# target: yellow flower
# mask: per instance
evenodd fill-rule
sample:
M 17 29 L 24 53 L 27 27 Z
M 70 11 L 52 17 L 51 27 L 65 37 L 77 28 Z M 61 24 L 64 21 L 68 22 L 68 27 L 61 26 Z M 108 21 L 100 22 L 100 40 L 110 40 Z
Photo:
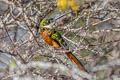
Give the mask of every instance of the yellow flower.
M 58 0 L 57 5 L 62 11 L 63 11 L 67 10 L 68 6 L 68 0 Z
M 77 1 L 73 0 L 69 0 L 68 3 L 69 7 L 74 11 L 78 11 L 79 9 L 79 4 L 78 6 Z

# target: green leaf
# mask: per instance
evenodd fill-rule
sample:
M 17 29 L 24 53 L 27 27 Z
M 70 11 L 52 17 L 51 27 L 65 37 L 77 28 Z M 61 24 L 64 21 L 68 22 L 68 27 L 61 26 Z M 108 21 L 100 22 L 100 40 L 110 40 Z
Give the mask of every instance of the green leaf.
M 9 65 L 11 68 L 15 68 L 16 66 L 16 65 L 15 61 L 11 60 L 13 61 L 10 61 Z
M 41 10 L 40 9 L 40 4 L 38 4 L 34 5 L 38 8 L 37 9 Z
M 89 55 L 89 51 L 87 50 L 81 50 L 80 52 L 81 56 L 85 57 Z

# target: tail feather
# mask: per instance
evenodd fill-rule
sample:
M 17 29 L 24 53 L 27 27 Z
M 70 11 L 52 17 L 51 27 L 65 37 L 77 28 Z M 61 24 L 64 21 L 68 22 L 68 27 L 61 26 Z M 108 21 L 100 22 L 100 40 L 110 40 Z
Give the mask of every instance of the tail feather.
M 79 68 L 83 71 L 88 73 L 88 72 L 84 67 L 80 61 L 71 53 L 73 52 L 66 52 L 66 54 L 70 59 L 72 62 L 76 63 Z

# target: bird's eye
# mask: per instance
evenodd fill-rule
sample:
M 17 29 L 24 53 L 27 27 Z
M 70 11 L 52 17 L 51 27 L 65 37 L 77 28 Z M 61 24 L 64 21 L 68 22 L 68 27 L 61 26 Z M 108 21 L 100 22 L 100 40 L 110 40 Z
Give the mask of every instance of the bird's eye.
M 51 17 L 48 21 L 48 24 L 52 23 L 54 19 L 52 18 Z

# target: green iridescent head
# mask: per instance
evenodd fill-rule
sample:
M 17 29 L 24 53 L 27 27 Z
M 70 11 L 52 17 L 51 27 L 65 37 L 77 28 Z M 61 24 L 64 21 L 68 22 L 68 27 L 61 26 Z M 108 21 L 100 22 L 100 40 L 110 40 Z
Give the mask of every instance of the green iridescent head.
M 46 27 L 43 26 L 46 26 L 50 24 L 53 20 L 53 18 L 47 19 L 49 18 L 44 18 L 40 23 L 40 27 L 41 29 Z
M 40 23 L 40 28 L 42 28 L 47 25 L 46 22 L 47 18 L 44 18 Z

